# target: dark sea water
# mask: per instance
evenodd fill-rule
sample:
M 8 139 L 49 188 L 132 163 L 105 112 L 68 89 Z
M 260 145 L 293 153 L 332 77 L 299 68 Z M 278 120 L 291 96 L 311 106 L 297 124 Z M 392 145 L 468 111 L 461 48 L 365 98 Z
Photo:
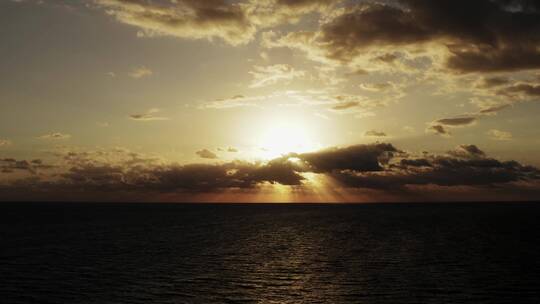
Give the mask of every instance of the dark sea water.
M 360 303 L 540 303 L 540 204 L 381 204 L 359 205 L 241 205 L 137 204 L 48 204 L 9 203 L 0 205 L 0 303 Z

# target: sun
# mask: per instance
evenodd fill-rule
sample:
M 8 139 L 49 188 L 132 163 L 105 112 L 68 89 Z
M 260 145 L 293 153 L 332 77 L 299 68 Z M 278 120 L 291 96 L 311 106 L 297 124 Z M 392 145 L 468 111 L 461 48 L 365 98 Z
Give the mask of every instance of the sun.
M 261 151 L 260 154 L 263 158 L 273 158 L 293 152 L 300 153 L 316 150 L 317 146 L 313 140 L 311 135 L 306 125 L 301 123 L 282 121 L 278 121 L 270 124 L 261 132 L 258 145 Z

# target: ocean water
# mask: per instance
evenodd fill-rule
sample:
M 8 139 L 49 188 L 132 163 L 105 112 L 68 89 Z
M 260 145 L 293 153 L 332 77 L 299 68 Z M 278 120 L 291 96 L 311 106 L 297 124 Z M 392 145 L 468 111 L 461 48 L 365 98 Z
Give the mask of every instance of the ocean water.
M 231 205 L 149 204 L 3 203 L 0 208 L 0 303 L 346 303 L 540 303 L 540 204 L 529 203 L 497 204 L 380 204 L 358 205 Z

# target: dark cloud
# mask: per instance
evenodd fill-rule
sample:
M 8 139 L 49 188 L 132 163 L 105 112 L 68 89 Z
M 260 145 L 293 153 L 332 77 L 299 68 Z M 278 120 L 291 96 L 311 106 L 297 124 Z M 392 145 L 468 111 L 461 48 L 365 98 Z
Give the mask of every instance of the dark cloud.
M 300 185 L 304 178 L 300 174 L 301 169 L 294 163 L 285 158 L 279 158 L 266 163 L 253 163 L 237 161 L 219 164 L 189 164 L 185 165 L 171 164 L 156 164 L 150 158 L 136 163 L 128 160 L 120 162 L 107 162 L 99 161 L 82 155 L 76 157 L 70 156 L 69 166 L 65 173 L 60 174 L 61 179 L 54 182 L 44 180 L 32 180 L 36 187 L 57 191 L 69 191 L 75 189 L 87 191 L 137 191 L 146 192 L 151 191 L 160 192 L 177 191 L 200 192 L 209 192 L 232 188 L 253 188 L 263 183 L 276 183 L 293 186 Z M 9 169 L 29 170 L 30 162 L 13 160 L 8 166 L 2 166 Z
M 342 0 L 277 0 L 277 4 L 295 7 L 308 6 L 316 4 L 329 4 L 333 2 L 338 2 Z
M 369 130 L 371 131 L 366 131 L 364 134 L 364 136 L 373 137 L 386 137 L 387 135 L 386 133 L 374 130 Z
M 476 117 L 457 117 L 453 118 L 445 118 L 437 120 L 433 123 L 446 126 L 465 126 L 473 124 L 476 121 Z
M 438 135 L 448 136 L 452 135 L 449 129 L 470 126 L 476 123 L 477 118 L 473 116 L 464 116 L 462 117 L 444 118 L 431 122 L 426 131 L 434 133 Z
M 251 186 L 262 183 L 262 182 L 277 183 L 284 185 L 300 185 L 304 178 L 299 172 L 303 170 L 298 165 L 290 161 L 286 158 L 279 158 L 271 161 L 264 165 L 258 166 L 247 166 L 237 172 L 238 176 L 246 183 Z
M 44 170 L 54 168 L 54 165 L 45 164 L 42 160 L 38 159 L 30 160 L 31 161 L 25 160 L 17 160 L 13 158 L 5 158 L 0 160 L 0 170 L 4 173 L 12 173 L 17 171 L 21 171 L 26 172 L 32 174 L 37 174 L 39 170 Z
M 448 158 L 439 158 L 431 160 L 422 160 L 429 164 L 429 169 L 410 166 L 405 170 L 399 171 L 394 174 L 356 174 L 348 172 L 341 172 L 333 176 L 342 183 L 350 187 L 372 188 L 383 189 L 394 189 L 410 185 L 462 186 L 493 186 L 497 184 L 502 184 L 532 179 L 536 180 L 540 177 L 537 169 L 526 167 L 514 162 L 499 162 L 495 160 L 459 160 Z
M 503 105 L 499 105 L 487 107 L 482 109 L 478 112 L 479 114 L 488 115 L 498 113 L 498 112 L 511 106 L 510 104 L 501 104 Z
M 509 84 L 510 80 L 508 78 L 504 77 L 486 77 L 482 79 L 482 80 L 477 86 L 477 87 L 482 88 L 491 88 Z
M 29 177 L 0 183 L 0 194 L 17 193 L 21 197 L 30 193 L 38 195 L 51 194 L 77 191 L 81 193 L 134 193 L 145 194 L 174 193 L 178 195 L 185 193 L 212 193 L 235 189 L 254 190 L 265 184 L 277 184 L 295 187 L 304 187 L 307 180 L 304 174 L 309 173 L 322 175 L 333 180 L 337 188 L 372 189 L 384 191 L 409 191 L 410 186 L 433 186 L 504 187 L 511 189 L 518 183 L 532 183 L 540 181 L 540 171 L 533 167 L 523 165 L 515 161 L 500 161 L 490 157 L 475 145 L 461 145 L 443 155 L 425 153 L 419 157 L 401 151 L 388 142 L 339 148 L 334 148 L 308 153 L 294 153 L 265 162 L 251 162 L 239 161 L 211 164 L 191 164 L 183 165 L 157 162 L 134 153 L 124 152 L 114 152 L 125 159 L 114 162 L 96 158 L 97 153 L 66 153 L 62 159 L 67 160 L 63 172 L 57 175 L 36 174 L 32 166 L 50 166 L 39 160 L 29 161 L 10 159 L 0 159 L 0 168 L 4 176 L 11 176 L 8 172 L 19 170 L 30 173 Z
M 370 171 L 382 171 L 382 166 L 396 153 L 401 152 L 390 144 L 380 143 L 382 144 L 364 145 L 358 145 L 345 148 L 335 148 L 312 153 L 306 153 L 297 155 L 297 157 L 306 162 L 309 166 L 312 172 L 319 173 L 331 172 L 337 170 Z
M 400 57 L 390 51 L 398 47 L 421 49 L 430 49 L 433 44 L 447 50 L 445 65 L 452 70 L 463 73 L 511 71 L 540 68 L 540 13 L 531 0 L 479 0 L 466 2 L 450 0 L 431 1 L 427 0 L 399 0 L 385 4 L 378 1 L 364 1 L 356 5 L 344 0 L 321 1 L 291 0 L 262 0 L 240 1 L 213 0 L 205 1 L 185 0 L 171 1 L 145 0 L 96 0 L 97 6 L 104 9 L 119 21 L 140 28 L 140 36 L 167 35 L 192 39 L 221 39 L 232 45 L 244 44 L 252 40 L 260 29 L 298 22 L 302 16 L 315 11 L 326 12 L 320 30 L 314 33 L 300 32 L 289 37 L 294 39 L 289 45 L 303 49 L 316 48 L 310 52 L 326 58 L 347 62 L 368 53 L 367 48 L 380 51 L 378 55 L 369 57 L 373 61 L 392 64 Z M 330 14 L 333 4 L 349 4 L 343 12 Z
M 433 38 L 446 40 L 451 54 L 447 63 L 448 67 L 460 72 L 485 72 L 508 71 L 527 69 L 532 69 L 540 67 L 540 53 L 538 49 L 540 42 L 540 12 L 526 0 L 515 0 L 511 1 L 501 0 L 456 1 L 450 0 L 434 1 L 424 0 L 403 0 L 402 2 L 409 7 L 418 25 L 428 29 Z
M 334 172 L 333 177 L 342 183 L 351 187 L 358 187 L 382 189 L 393 189 L 415 185 L 456 186 L 474 186 L 493 187 L 497 185 L 516 182 L 536 180 L 540 179 L 540 171 L 534 167 L 522 165 L 514 161 L 503 162 L 487 157 L 485 153 L 473 145 L 463 145 L 450 152 L 445 156 L 433 155 L 426 154 L 424 158 L 404 158 L 396 165 L 389 166 L 383 173 L 377 172 L 366 172 L 362 173 L 348 171 Z
M 371 4 L 367 5 L 362 5 L 353 10 L 338 17 L 323 26 L 321 42 L 326 46 L 328 57 L 340 60 L 350 60 L 367 48 L 372 46 L 390 44 L 397 45 L 414 43 L 430 39 L 430 33 L 415 22 L 413 14 L 408 14 L 398 8 L 380 4 Z
M 211 159 L 216 159 L 219 157 L 216 154 L 211 151 L 207 149 L 203 149 L 196 152 L 197 155 L 202 158 Z
M 475 145 L 460 145 L 454 150 L 448 152 L 449 155 L 460 158 L 466 158 L 470 159 L 475 158 L 482 158 L 486 156 L 486 154 Z
M 427 128 L 427 131 L 429 131 L 439 135 L 448 136 L 450 135 L 450 133 L 444 126 L 440 125 L 432 125 Z
M 408 49 L 415 53 L 419 50 L 439 52 L 433 46 L 445 51 L 444 64 L 447 68 L 459 73 L 515 71 L 540 68 L 540 13 L 535 4 L 527 0 L 484 0 L 466 1 L 444 0 L 398 0 L 385 4 L 375 1 L 362 2 L 322 24 L 320 30 L 309 35 L 289 35 L 277 45 L 295 47 L 320 56 L 342 62 L 350 62 L 373 51 L 382 52 L 399 48 Z M 378 55 L 378 61 L 388 63 L 397 60 L 393 55 Z M 309 47 L 305 43 L 312 43 Z
M 426 159 L 403 159 L 400 161 L 400 165 L 403 167 L 430 167 L 433 165 Z
M 395 61 L 399 59 L 400 58 L 396 55 L 392 53 L 386 53 L 386 54 L 375 57 L 373 60 L 382 62 L 390 64 L 394 63 Z
M 510 97 L 517 97 L 523 99 L 540 97 L 540 85 L 533 84 L 529 83 L 519 83 L 508 86 L 497 91 L 497 94 Z

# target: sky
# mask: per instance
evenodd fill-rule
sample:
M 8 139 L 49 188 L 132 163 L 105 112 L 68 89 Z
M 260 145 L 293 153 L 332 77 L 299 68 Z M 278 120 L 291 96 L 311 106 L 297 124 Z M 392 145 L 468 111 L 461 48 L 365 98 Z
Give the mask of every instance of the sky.
M 229 202 L 325 202 L 538 200 L 540 196 L 540 133 L 538 118 L 540 107 L 540 4 L 531 0 L 393 0 L 78 0 L 5 0 L 0 2 L 0 200 L 71 201 Z

